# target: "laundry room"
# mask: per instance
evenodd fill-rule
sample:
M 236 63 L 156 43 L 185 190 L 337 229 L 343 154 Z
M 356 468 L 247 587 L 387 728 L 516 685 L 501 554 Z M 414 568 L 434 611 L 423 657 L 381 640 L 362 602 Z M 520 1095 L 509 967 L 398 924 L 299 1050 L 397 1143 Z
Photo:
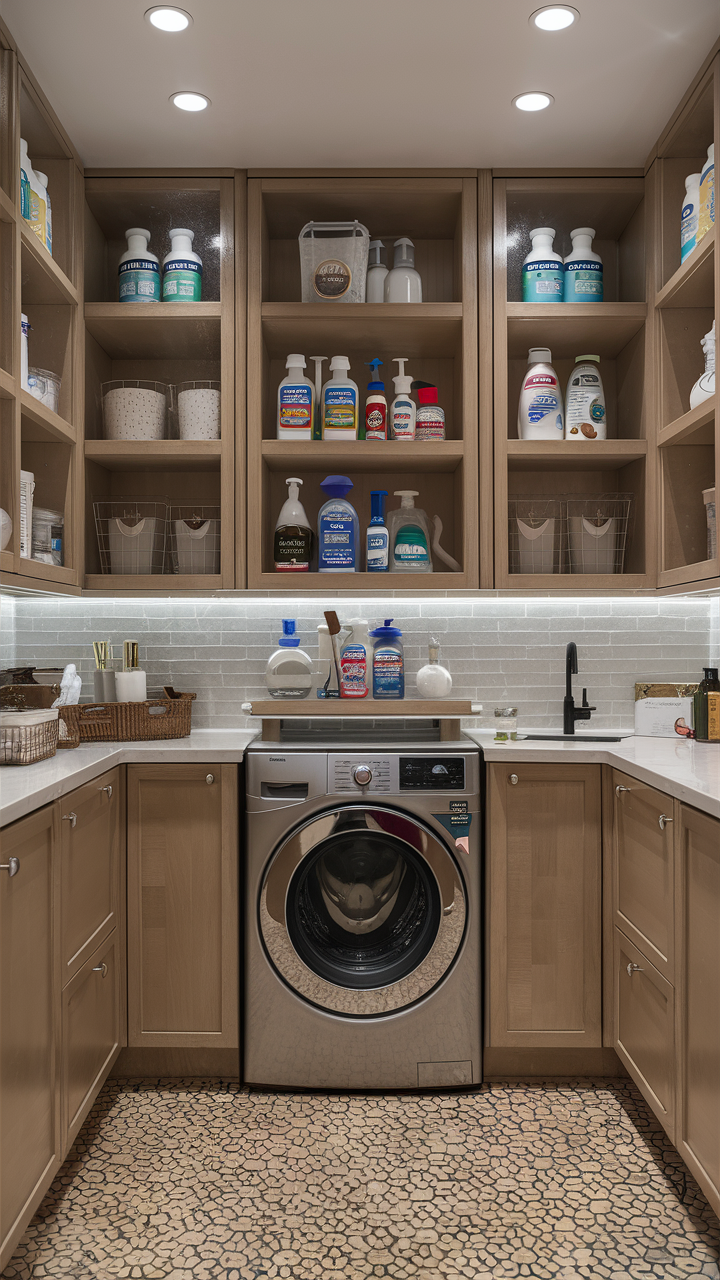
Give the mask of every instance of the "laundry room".
M 714 149 L 720 139 L 720 14 L 715 0 L 578 0 L 577 5 L 419 0 L 345 10 L 324 0 L 181 0 L 181 5 L 0 0 L 0 1275 L 3 1280 L 720 1280 L 720 570 L 715 502 L 720 473 L 720 397 L 714 372 L 720 257 L 716 252 Z

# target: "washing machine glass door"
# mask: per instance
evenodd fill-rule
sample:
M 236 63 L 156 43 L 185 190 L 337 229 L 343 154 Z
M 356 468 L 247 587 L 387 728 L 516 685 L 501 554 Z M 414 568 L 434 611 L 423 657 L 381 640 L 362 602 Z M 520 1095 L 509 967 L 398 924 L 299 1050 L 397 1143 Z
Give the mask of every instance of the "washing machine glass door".
M 320 1007 L 355 1018 L 397 1011 L 424 996 L 443 979 L 454 960 L 464 935 L 466 904 L 463 882 L 451 853 L 437 835 L 420 822 L 388 808 L 353 805 L 320 815 L 293 832 L 276 852 L 266 874 L 260 896 L 260 928 L 269 956 L 280 974 L 298 994 Z

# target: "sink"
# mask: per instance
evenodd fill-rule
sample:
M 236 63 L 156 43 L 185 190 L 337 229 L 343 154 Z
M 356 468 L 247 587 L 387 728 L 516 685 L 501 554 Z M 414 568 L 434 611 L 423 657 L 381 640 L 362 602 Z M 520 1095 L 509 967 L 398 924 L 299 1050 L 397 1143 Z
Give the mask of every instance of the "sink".
M 599 742 L 614 743 L 619 742 L 632 735 L 619 735 L 599 734 L 595 735 L 585 734 L 568 735 L 562 734 L 529 734 L 517 734 L 517 740 L 542 741 L 557 741 L 586 743 Z

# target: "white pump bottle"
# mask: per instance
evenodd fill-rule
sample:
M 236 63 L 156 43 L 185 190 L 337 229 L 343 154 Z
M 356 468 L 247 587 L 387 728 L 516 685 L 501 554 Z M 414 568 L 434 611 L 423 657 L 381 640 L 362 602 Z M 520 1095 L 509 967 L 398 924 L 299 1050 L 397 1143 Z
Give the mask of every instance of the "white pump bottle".
M 396 394 L 391 406 L 390 415 L 392 438 L 400 440 L 414 440 L 416 432 L 416 405 L 410 398 L 412 378 L 405 375 L 405 366 L 408 358 L 395 358 L 393 362 L 399 365 L 399 374 L 393 378 Z
M 384 284 L 384 302 L 389 303 L 422 303 L 422 283 L 421 276 L 414 268 L 414 245 L 410 239 L 403 237 L 394 242 L 394 268 L 387 274 Z
M 124 302 L 153 302 L 160 301 L 160 278 L 158 258 L 148 250 L 149 231 L 139 228 L 131 228 L 125 232 L 128 248 L 119 260 L 118 271 L 119 301 Z
M 171 249 L 163 260 L 163 301 L 193 302 L 201 300 L 202 290 L 202 258 L 192 250 L 194 232 L 186 228 L 170 229 Z
M 369 260 L 366 283 L 366 303 L 383 303 L 385 299 L 384 291 L 386 279 L 389 273 L 387 267 L 381 260 L 381 251 L 384 247 L 382 240 L 374 240 L 370 242 Z

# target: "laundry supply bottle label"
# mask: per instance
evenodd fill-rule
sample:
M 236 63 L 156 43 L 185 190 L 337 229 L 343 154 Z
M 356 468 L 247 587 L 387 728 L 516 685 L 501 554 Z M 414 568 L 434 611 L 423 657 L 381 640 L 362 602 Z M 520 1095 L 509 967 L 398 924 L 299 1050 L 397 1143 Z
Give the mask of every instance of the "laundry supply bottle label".
M 373 698 L 378 699 L 402 699 L 404 695 L 404 665 L 402 657 L 395 649 L 377 647 L 375 651 L 373 661 Z
M 395 561 L 405 565 L 427 564 L 429 560 L 429 555 L 426 537 L 423 531 L 419 526 L 409 524 L 401 527 L 396 535 L 394 554 Z
M 415 439 L 419 441 L 438 440 L 445 440 L 445 418 L 444 411 L 438 406 L 422 406 L 417 410 Z
M 369 692 L 367 681 L 367 653 L 364 645 L 351 642 L 343 649 L 340 660 L 340 697 L 345 698 L 365 698 Z
M 357 424 L 357 399 L 355 391 L 350 387 L 335 387 L 331 385 L 326 388 L 323 409 L 323 428 L 342 432 L 352 439 L 356 438 Z
M 576 261 L 565 264 L 564 301 L 599 302 L 603 300 L 603 270 L 602 263 L 593 261 Z
M 292 385 L 280 386 L 279 399 L 279 427 L 287 429 L 304 429 L 310 432 L 312 428 L 312 388 L 304 384 Z
M 118 268 L 119 286 L 119 301 L 143 299 L 143 300 L 160 301 L 160 283 L 159 264 L 146 259 L 130 259 L 120 263 Z
M 387 406 L 377 402 L 375 402 L 366 406 L 366 433 L 365 438 L 368 440 L 374 439 L 386 441 L 387 437 Z
M 31 189 L 29 180 L 26 171 L 21 168 L 21 215 L 25 220 L 30 221 L 31 217 Z
M 550 260 L 536 260 L 524 264 L 522 270 L 522 290 L 524 302 L 561 302 L 563 298 L 563 264 Z
M 275 571 L 280 572 L 308 572 L 310 568 L 313 536 L 311 531 L 308 527 L 287 525 L 276 530 L 274 538 L 274 553 Z
M 695 248 L 698 225 L 698 208 L 696 204 L 690 201 L 683 206 L 681 218 L 681 262 Z
M 192 260 L 175 259 L 164 268 L 163 277 L 163 300 L 201 301 L 202 289 L 202 265 Z
M 414 438 L 415 407 L 412 401 L 395 399 L 393 406 L 392 431 L 395 439 L 410 439 Z
M 323 517 L 320 539 L 319 556 L 321 568 L 353 571 L 355 567 L 355 531 L 352 516 L 328 517 Z
M 386 528 L 379 528 L 374 531 L 369 531 L 367 535 L 367 571 L 371 572 L 387 570 L 389 561 L 389 536 Z

